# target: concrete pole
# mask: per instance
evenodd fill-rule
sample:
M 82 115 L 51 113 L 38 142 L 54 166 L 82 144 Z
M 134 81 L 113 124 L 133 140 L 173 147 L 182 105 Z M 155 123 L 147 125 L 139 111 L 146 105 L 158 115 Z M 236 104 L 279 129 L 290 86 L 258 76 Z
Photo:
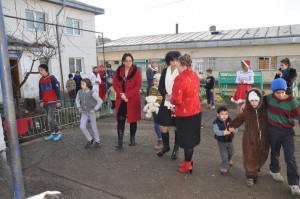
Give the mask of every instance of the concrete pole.
M 11 73 L 9 59 L 7 42 L 5 30 L 4 19 L 2 7 L 2 1 L 0 0 L 0 73 L 2 93 L 3 97 L 4 109 L 6 121 L 8 132 L 8 139 L 10 156 L 11 160 L 13 180 L 14 192 L 16 199 L 25 199 L 25 194 L 23 181 L 22 176 L 22 169 L 20 157 L 20 150 L 16 123 L 15 108 L 13 93 Z

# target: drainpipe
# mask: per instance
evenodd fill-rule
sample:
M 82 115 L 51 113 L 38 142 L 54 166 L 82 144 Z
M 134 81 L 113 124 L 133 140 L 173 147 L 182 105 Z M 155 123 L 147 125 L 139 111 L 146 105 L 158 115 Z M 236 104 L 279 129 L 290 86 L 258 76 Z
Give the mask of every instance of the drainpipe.
M 58 50 L 59 62 L 60 71 L 60 75 L 61 85 L 60 83 L 62 90 L 62 92 L 64 103 L 66 103 L 65 93 L 63 77 L 63 72 L 62 65 L 61 52 L 60 45 L 59 32 L 58 27 L 59 29 L 59 16 L 64 8 L 65 6 L 65 0 L 63 0 L 62 3 L 63 5 L 62 6 L 58 12 L 56 16 L 56 37 Z
M 20 157 L 20 150 L 16 122 L 15 108 L 14 101 L 12 83 L 11 72 L 9 60 L 7 41 L 6 36 L 5 29 L 3 12 L 2 8 L 2 1 L 0 0 L 0 73 L 2 93 L 3 97 L 4 109 L 6 121 L 8 132 L 7 136 L 8 136 L 9 149 L 10 155 L 10 159 L 12 167 L 12 174 L 13 180 L 14 194 L 16 199 L 25 199 L 25 193 L 23 180 L 22 173 L 22 169 Z

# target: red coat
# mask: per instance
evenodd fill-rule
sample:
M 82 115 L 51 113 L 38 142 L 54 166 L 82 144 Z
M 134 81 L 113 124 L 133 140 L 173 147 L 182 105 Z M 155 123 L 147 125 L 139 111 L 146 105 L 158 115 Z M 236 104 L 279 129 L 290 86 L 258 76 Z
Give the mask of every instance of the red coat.
M 114 75 L 113 82 L 113 86 L 115 90 L 116 94 L 116 100 L 115 104 L 116 110 L 116 117 L 118 114 L 118 110 L 122 101 L 121 97 L 121 93 L 124 93 L 128 100 L 127 105 L 127 122 L 129 123 L 136 122 L 140 120 L 141 120 L 141 106 L 140 91 L 142 83 L 142 79 L 141 72 L 136 66 L 132 66 L 129 70 L 127 77 L 127 79 L 125 82 L 125 92 L 123 92 L 122 85 L 122 80 L 124 79 L 125 73 L 125 66 L 119 66 L 117 70 Z
M 103 100 L 105 99 L 106 95 L 106 82 L 105 75 L 105 71 L 101 70 L 97 73 L 99 73 L 101 79 L 101 83 L 99 85 L 99 97 Z
M 200 90 L 200 81 L 197 75 L 191 68 L 188 68 L 185 70 L 175 78 L 173 87 L 172 92 L 171 103 L 175 105 L 175 109 L 174 111 L 176 116 L 183 117 L 191 116 L 196 114 L 202 111 L 202 107 L 200 102 L 200 98 L 199 94 Z

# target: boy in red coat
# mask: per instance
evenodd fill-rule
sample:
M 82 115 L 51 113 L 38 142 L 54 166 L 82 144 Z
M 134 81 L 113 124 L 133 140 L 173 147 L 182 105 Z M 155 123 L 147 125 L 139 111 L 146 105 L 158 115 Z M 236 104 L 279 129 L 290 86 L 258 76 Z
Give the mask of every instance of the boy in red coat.
M 54 140 L 55 141 L 59 140 L 62 136 L 61 132 L 59 130 L 58 125 L 55 119 L 55 111 L 56 107 L 61 107 L 61 101 L 60 88 L 59 84 L 57 80 L 54 75 L 49 75 L 48 68 L 49 67 L 45 64 L 41 64 L 39 67 L 39 72 L 42 77 L 41 78 L 39 82 L 40 107 L 45 109 L 47 114 L 48 123 L 50 128 L 50 135 L 45 138 L 46 141 L 50 140 Z

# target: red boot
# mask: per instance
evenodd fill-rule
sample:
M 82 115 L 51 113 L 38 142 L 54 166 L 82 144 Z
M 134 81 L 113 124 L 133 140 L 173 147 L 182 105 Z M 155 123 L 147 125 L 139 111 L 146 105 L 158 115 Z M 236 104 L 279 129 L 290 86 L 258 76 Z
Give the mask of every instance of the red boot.
M 183 166 L 179 167 L 178 170 L 178 171 L 182 173 L 187 173 L 188 171 L 191 175 L 192 174 L 192 170 L 193 164 L 192 166 L 192 161 L 186 162 L 185 160 L 183 163 Z
M 186 161 L 182 161 L 178 163 L 178 167 L 183 167 L 183 166 Z M 193 166 L 193 161 L 191 161 L 191 165 Z

